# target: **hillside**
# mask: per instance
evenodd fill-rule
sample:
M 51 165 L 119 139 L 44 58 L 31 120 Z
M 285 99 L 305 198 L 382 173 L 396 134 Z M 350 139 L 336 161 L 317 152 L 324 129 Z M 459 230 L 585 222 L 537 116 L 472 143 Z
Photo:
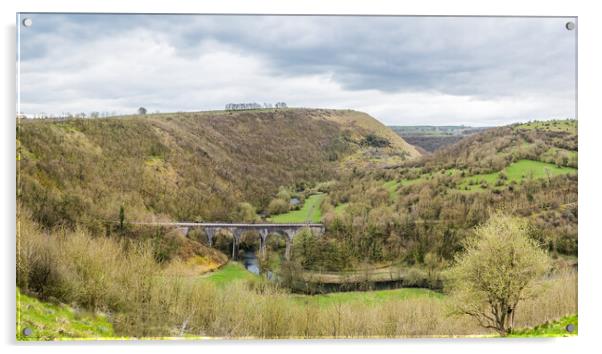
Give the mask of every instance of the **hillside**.
M 108 321 L 107 316 L 75 309 L 69 306 L 62 304 L 54 304 L 41 301 L 33 297 L 24 294 L 17 287 L 17 340 L 24 341 L 61 340 L 101 338 L 115 337 L 112 324 Z M 26 329 L 31 330 L 31 335 L 26 335 L 24 331 Z
M 123 205 L 127 220 L 141 221 L 159 218 L 175 220 L 232 220 L 238 216 L 232 214 L 240 202 L 248 202 L 259 211 L 264 209 L 281 186 L 293 189 L 303 189 L 318 182 L 333 179 L 342 161 L 368 150 L 373 154 L 381 150 L 388 154 L 394 154 L 398 162 L 418 155 L 416 150 L 375 119 L 363 113 L 346 110 L 283 109 L 230 112 L 175 113 L 117 117 L 103 119 L 21 120 L 18 126 L 18 201 L 31 211 L 34 220 L 44 226 L 66 225 L 72 227 L 79 224 L 102 231 L 104 221 L 118 220 L 119 210 Z M 386 146 L 370 146 L 370 138 L 387 141 Z
M 489 129 L 478 134 L 470 136 L 453 145 L 439 151 L 423 160 L 424 166 L 443 166 L 461 168 L 470 168 L 476 171 L 496 171 L 519 159 L 529 159 L 556 164 L 560 166 L 577 167 L 577 152 L 578 148 L 577 125 L 577 120 L 553 120 L 555 121 L 533 122 Z
M 347 110 L 349 111 L 331 111 L 331 114 L 326 115 L 327 119 L 338 123 L 348 128 L 352 128 L 354 131 L 357 128 L 364 132 L 364 136 L 369 133 L 372 133 L 388 140 L 392 148 L 393 148 L 399 151 L 405 151 L 412 158 L 420 156 L 420 154 L 415 147 L 409 144 L 402 138 L 392 130 L 367 114 L 362 112 Z
M 452 262 L 456 252 L 462 249 L 463 239 L 471 235 L 475 227 L 487 220 L 492 213 L 503 212 L 528 219 L 532 237 L 545 244 L 552 254 L 567 256 L 569 265 L 577 254 L 578 179 L 577 122 L 573 120 L 534 122 L 490 129 L 465 138 L 455 144 L 418 159 L 410 160 L 397 167 L 347 175 L 331 188 L 322 206 L 327 229 L 336 238 L 346 240 L 344 250 L 332 248 L 325 240 L 317 249 L 325 255 L 313 263 L 315 268 L 335 269 L 342 267 L 353 267 L 354 261 L 367 259 L 373 262 L 393 262 L 401 259 L 407 265 Z M 345 253 L 334 263 L 329 253 Z

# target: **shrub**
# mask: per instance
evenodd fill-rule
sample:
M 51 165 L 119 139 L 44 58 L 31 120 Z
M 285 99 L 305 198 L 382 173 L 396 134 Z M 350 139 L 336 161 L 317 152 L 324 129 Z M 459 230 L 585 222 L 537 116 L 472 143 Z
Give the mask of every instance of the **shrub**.
M 268 208 L 268 212 L 273 215 L 275 214 L 279 214 L 288 212 L 289 208 L 289 202 L 282 199 L 276 198 L 269 203 Z
M 390 146 L 390 144 L 389 140 L 383 137 L 381 137 L 371 133 L 372 134 L 368 134 L 362 141 L 362 144 L 369 146 L 376 147 L 385 147 Z

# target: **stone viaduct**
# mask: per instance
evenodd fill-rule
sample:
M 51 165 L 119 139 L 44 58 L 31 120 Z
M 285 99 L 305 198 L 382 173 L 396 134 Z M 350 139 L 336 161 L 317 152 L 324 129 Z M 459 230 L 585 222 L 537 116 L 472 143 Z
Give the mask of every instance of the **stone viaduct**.
M 260 254 L 264 254 L 266 249 L 268 234 L 279 234 L 285 236 L 286 246 L 285 255 L 286 259 L 290 258 L 291 247 L 295 236 L 302 230 L 308 229 L 314 234 L 320 236 L 323 234 L 325 229 L 323 224 L 303 223 L 284 223 L 280 224 L 270 223 L 206 223 L 184 222 L 177 222 L 175 223 L 134 223 L 140 225 L 174 226 L 181 230 L 186 236 L 191 229 L 202 229 L 207 236 L 209 246 L 213 246 L 213 241 L 217 233 L 224 230 L 232 234 L 233 239 L 232 258 L 235 259 L 237 254 L 239 244 L 240 244 L 242 235 L 247 232 L 257 232 L 260 237 Z

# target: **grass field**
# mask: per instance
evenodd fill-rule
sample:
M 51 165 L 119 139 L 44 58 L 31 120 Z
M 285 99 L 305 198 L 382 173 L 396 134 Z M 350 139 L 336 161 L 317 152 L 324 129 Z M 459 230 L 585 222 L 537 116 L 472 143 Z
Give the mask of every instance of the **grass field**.
M 325 195 L 326 194 L 320 193 L 308 197 L 305 201 L 301 209 L 297 210 L 294 210 L 284 214 L 274 215 L 268 220 L 275 223 L 296 223 L 313 222 L 318 223 L 321 221 L 322 215 L 320 205 Z
M 112 324 L 108 321 L 106 317 L 88 313 L 79 312 L 65 305 L 57 305 L 40 301 L 32 297 L 23 294 L 17 288 L 17 339 L 27 341 L 70 339 L 90 339 L 111 337 L 115 337 Z M 27 336 L 22 333 L 26 327 L 32 330 L 31 335 Z
M 503 171 L 506 175 L 508 179 L 503 183 L 506 184 L 512 182 L 520 182 L 525 179 L 531 178 L 544 178 L 549 175 L 550 177 L 565 174 L 577 173 L 577 169 L 569 167 L 559 167 L 554 164 L 531 160 L 519 160 L 506 167 Z M 463 182 L 460 184 L 460 188 L 463 189 L 469 188 L 469 190 L 477 190 L 481 189 L 479 184 L 484 180 L 491 188 L 497 182 L 500 177 L 500 172 L 495 172 L 493 173 L 477 175 L 465 178 Z M 472 185 L 468 184 L 472 181 L 477 184 Z
M 567 316 L 555 321 L 537 326 L 532 328 L 520 329 L 514 331 L 509 337 L 561 337 L 574 336 L 578 334 L 578 315 L 570 315 L 572 316 Z M 567 327 L 570 323 L 574 326 L 574 330 L 571 332 L 567 331 Z
M 376 304 L 392 300 L 403 300 L 413 298 L 421 298 L 425 297 L 441 299 L 445 296 L 442 294 L 428 289 L 416 288 L 399 288 L 401 289 L 369 291 L 363 292 L 364 291 L 341 292 L 317 295 L 291 295 L 291 299 L 300 304 L 305 304 L 311 302 L 318 303 L 322 306 L 329 306 L 342 303 L 353 303 Z
M 258 277 L 258 276 L 246 270 L 242 264 L 237 262 L 230 262 L 218 270 L 214 272 L 210 273 L 206 276 L 199 278 L 203 281 L 209 281 L 219 286 L 223 286 L 227 283 L 238 280 L 250 280 Z

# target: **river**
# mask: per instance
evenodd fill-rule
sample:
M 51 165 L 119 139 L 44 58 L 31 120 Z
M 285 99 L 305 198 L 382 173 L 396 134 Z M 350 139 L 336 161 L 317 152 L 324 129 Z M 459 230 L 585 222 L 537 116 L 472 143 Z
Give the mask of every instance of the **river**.
M 343 283 L 337 282 L 325 282 L 321 281 L 315 282 L 300 282 L 294 285 L 292 290 L 296 292 L 309 294 L 322 293 L 342 292 L 355 291 L 362 291 L 381 290 L 394 289 L 406 287 L 414 287 L 427 288 L 426 284 L 413 284 L 408 286 L 403 279 L 389 280 L 381 279 L 370 281 L 355 281 L 351 280 Z M 259 276 L 260 272 L 260 265 L 255 251 L 249 250 L 245 250 L 242 257 L 242 262 L 246 270 Z M 276 280 L 271 271 L 267 275 L 268 280 Z

